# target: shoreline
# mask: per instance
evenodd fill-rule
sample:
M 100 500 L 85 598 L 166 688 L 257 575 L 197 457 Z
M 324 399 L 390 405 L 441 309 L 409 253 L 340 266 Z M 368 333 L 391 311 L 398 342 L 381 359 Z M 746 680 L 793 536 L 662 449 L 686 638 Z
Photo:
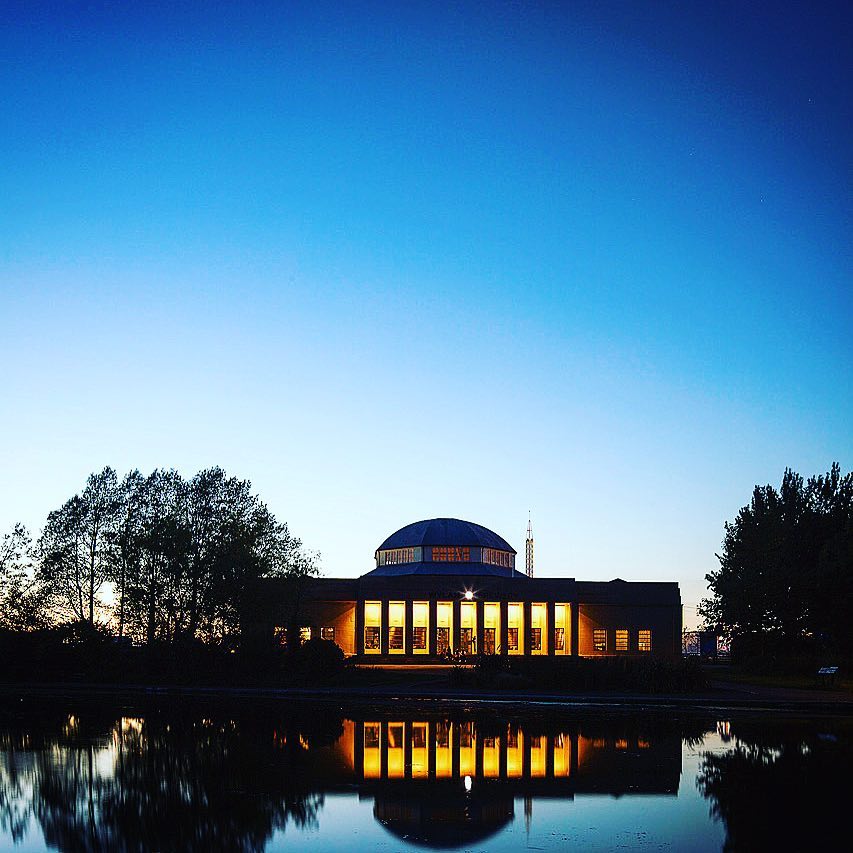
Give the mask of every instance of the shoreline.
M 419 704 L 433 707 L 464 705 L 586 710 L 663 712 L 668 710 L 706 712 L 714 711 L 809 715 L 853 716 L 853 696 L 773 696 L 768 688 L 753 688 L 748 696 L 732 696 L 728 690 L 704 691 L 694 694 L 637 694 L 598 692 L 570 694 L 510 691 L 501 692 L 439 689 L 402 689 L 398 686 L 289 688 L 122 684 L 68 683 L 0 684 L 0 702 L 44 699 L 48 701 L 109 699 L 113 701 L 168 700 L 187 698 L 242 702 L 252 700 L 292 702 L 298 700 L 341 705 L 360 705 Z

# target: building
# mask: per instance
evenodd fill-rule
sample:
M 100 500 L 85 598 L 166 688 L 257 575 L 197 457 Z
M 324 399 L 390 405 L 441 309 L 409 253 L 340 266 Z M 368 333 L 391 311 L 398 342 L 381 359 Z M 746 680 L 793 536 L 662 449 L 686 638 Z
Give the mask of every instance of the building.
M 681 604 L 678 583 L 628 582 L 618 579 L 607 582 L 579 581 L 572 578 L 534 578 L 515 570 L 516 552 L 502 537 L 482 526 L 458 519 L 438 518 L 413 523 L 393 533 L 375 551 L 375 569 L 355 579 L 265 580 L 248 619 L 254 631 L 284 636 L 284 628 L 298 623 L 304 638 L 317 636 L 336 642 L 346 654 L 371 663 L 432 663 L 455 656 L 503 653 L 512 656 L 578 656 L 649 655 L 673 657 L 681 655 Z

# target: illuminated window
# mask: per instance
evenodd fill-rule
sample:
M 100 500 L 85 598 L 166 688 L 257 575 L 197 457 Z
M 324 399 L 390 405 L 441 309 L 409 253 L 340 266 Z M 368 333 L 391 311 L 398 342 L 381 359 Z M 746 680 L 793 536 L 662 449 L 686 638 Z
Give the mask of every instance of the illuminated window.
M 524 625 L 524 618 L 523 605 L 520 603 L 509 603 L 507 608 L 508 630 L 508 650 L 509 654 L 522 654 L 523 650 L 519 646 L 520 639 L 523 635 Z
M 618 750 L 626 750 L 628 747 L 628 743 L 627 739 L 620 738 L 615 741 L 615 748 Z
M 392 565 L 419 562 L 421 558 L 421 548 L 401 548 L 382 551 L 378 552 L 378 565 Z
M 422 778 L 428 776 L 428 751 L 427 744 L 428 726 L 426 722 L 413 722 L 411 728 L 412 766 L 412 778 Z
M 470 655 L 476 653 L 476 645 L 475 641 L 477 624 L 476 613 L 476 604 L 472 602 L 462 602 L 460 605 L 460 647 L 463 654 Z
M 483 654 L 495 654 L 497 650 L 498 640 L 500 636 L 500 604 L 487 602 L 484 605 Z
M 511 553 L 490 548 L 482 548 L 482 562 L 489 564 L 510 568 L 513 568 L 513 556 Z
M 304 626 L 299 628 L 300 643 L 304 643 L 310 640 L 312 635 L 312 631 L 310 627 Z
M 435 562 L 470 562 L 470 547 L 458 547 L 434 546 L 432 549 L 432 560 Z
M 593 629 L 593 649 L 597 652 L 606 652 L 606 630 L 602 629 Z
M 387 750 L 388 762 L 388 778 L 403 778 L 405 771 L 404 747 L 405 727 L 404 723 L 388 723 L 388 746 Z
M 335 642 L 335 628 L 332 626 L 325 626 L 321 628 L 321 638 L 328 641 Z
M 641 652 L 650 652 L 652 647 L 652 632 L 648 629 L 642 629 L 638 631 L 638 650 Z
M 283 647 L 287 647 L 287 631 L 286 627 L 282 626 L 276 626 L 273 630 L 274 637 L 277 644 Z
M 452 776 L 452 723 L 444 720 L 439 720 L 436 724 L 435 746 L 436 758 L 436 778 L 446 778 Z
M 404 654 L 404 643 L 405 619 L 405 603 L 401 601 L 389 602 L 388 615 L 389 624 L 388 627 L 389 653 L 396 654 Z
M 452 650 L 453 607 L 451 602 L 437 602 L 436 613 L 436 654 L 444 654 Z
M 377 722 L 364 722 L 363 749 L 363 774 L 366 779 L 379 779 L 381 772 L 381 724 Z
M 538 655 L 542 655 L 547 654 L 547 606 L 543 603 L 535 603 L 531 605 L 531 654 Z
M 428 602 L 413 602 L 413 624 L 412 628 L 413 638 L 412 646 L 414 654 L 428 654 L 428 648 L 429 606 Z
M 615 650 L 618 652 L 628 652 L 628 629 L 617 629 L 615 632 Z
M 555 612 L 554 619 L 555 623 L 554 632 L 554 651 L 556 655 L 564 655 L 568 653 L 566 638 L 569 626 L 569 609 L 570 605 L 563 603 L 559 603 L 555 605 Z
M 474 730 L 474 723 L 470 721 L 460 724 L 460 738 L 459 763 L 460 775 L 465 776 L 474 776 L 476 772 L 476 738 Z
M 571 762 L 570 758 L 571 754 L 571 741 L 570 736 L 566 732 L 555 735 L 553 748 L 554 758 L 554 777 L 564 777 L 570 775 Z
M 379 654 L 381 650 L 380 646 L 381 626 L 381 603 L 377 601 L 366 601 L 364 604 L 364 650 L 366 654 Z
M 545 737 L 540 735 L 530 737 L 530 773 L 531 777 L 544 777 L 546 774 L 546 763 L 547 741 Z

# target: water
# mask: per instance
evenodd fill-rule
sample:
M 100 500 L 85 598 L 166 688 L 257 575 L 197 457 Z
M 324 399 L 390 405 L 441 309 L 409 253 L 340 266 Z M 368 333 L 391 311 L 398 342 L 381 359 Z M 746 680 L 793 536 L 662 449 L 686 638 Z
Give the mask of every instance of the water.
M 0 703 L 0 848 L 24 851 L 335 850 L 674 850 L 681 851 L 850 849 L 845 810 L 850 808 L 853 724 L 846 718 L 799 719 L 765 714 L 729 715 L 492 707 L 423 710 L 417 703 L 338 708 L 308 703 L 242 702 L 225 706 L 209 699 L 111 708 L 106 702 Z

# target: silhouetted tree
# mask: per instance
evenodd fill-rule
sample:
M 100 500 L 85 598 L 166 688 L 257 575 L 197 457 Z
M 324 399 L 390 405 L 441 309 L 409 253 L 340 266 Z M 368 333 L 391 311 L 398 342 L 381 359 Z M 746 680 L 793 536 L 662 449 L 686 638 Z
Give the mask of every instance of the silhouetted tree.
M 107 466 L 98 474 L 91 474 L 82 493 L 73 497 L 58 510 L 51 512 L 39 542 L 41 557 L 39 564 L 39 578 L 51 592 L 55 605 L 76 619 L 94 624 L 96 611 L 100 606 L 99 593 L 109 575 L 120 503 L 116 472 Z
M 705 576 L 713 596 L 701 603 L 700 612 L 709 627 L 720 628 L 734 636 L 757 632 L 777 632 L 789 643 L 808 637 L 824 638 L 830 645 L 852 651 L 853 638 L 849 629 L 853 615 L 853 474 L 842 475 L 837 462 L 827 474 L 810 478 L 806 484 L 796 472 L 786 469 L 779 492 L 770 485 L 755 488 L 750 504 L 742 508 L 734 521 L 726 523 L 719 569 Z

